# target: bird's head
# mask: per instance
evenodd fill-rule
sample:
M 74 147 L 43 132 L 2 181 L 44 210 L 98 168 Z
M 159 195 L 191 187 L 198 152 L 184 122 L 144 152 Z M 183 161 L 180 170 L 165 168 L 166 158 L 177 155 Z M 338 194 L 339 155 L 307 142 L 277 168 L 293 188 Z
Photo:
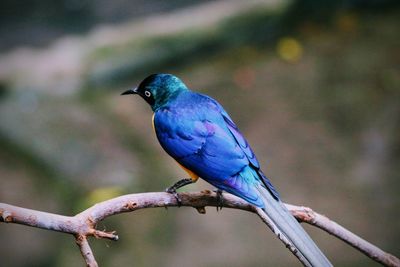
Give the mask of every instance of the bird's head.
M 125 91 L 120 95 L 136 94 L 140 95 L 151 107 L 154 111 L 163 106 L 167 104 L 172 99 L 178 95 L 179 93 L 188 89 L 184 83 L 180 79 L 173 75 L 169 74 L 152 74 L 146 78 L 140 83 L 138 87 Z

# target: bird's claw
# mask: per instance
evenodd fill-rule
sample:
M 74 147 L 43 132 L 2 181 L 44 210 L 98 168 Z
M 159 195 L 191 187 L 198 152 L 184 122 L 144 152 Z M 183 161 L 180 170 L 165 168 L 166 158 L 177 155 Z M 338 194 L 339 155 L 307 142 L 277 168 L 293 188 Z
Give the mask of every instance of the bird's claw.
M 193 183 L 194 182 L 193 180 L 189 178 L 185 178 L 178 181 L 174 184 L 166 189 L 166 192 L 172 194 L 174 194 L 173 195 L 177 201 L 178 206 L 179 208 L 182 204 L 182 202 L 179 196 L 176 191 L 177 189 L 189 184 Z
M 219 189 L 217 189 L 216 191 L 215 189 L 217 201 L 217 205 L 216 207 L 217 211 L 218 211 L 222 210 L 224 202 L 223 193 L 223 191 Z
M 172 194 L 175 198 L 177 202 L 179 208 L 182 204 L 182 201 L 178 194 L 179 193 L 177 193 L 175 188 L 170 187 L 165 190 L 168 193 Z

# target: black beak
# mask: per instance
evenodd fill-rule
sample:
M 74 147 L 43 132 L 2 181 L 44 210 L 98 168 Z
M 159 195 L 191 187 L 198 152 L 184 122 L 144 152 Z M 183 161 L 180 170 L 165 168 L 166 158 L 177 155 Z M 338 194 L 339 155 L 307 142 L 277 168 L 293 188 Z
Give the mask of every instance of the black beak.
M 138 94 L 137 89 L 138 88 L 132 88 L 134 89 L 130 89 L 120 94 L 122 95 L 137 94 Z

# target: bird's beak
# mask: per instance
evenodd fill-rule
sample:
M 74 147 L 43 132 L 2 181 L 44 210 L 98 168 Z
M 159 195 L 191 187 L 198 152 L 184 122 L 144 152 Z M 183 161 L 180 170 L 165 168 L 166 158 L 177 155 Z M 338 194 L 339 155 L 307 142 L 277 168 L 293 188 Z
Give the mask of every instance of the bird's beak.
M 137 90 L 137 86 L 136 88 L 130 89 L 120 94 L 122 95 L 137 94 L 138 94 Z

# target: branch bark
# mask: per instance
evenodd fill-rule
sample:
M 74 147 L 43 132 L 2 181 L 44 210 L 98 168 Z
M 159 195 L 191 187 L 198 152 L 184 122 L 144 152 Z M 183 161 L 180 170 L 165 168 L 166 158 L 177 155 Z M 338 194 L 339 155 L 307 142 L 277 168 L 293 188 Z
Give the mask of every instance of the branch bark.
M 119 236 L 114 232 L 109 232 L 101 231 L 96 229 L 96 224 L 108 217 L 118 214 L 146 208 L 169 207 L 175 207 L 179 205 L 173 195 L 161 192 L 155 193 L 142 193 L 125 195 L 102 202 L 95 205 L 74 216 L 65 216 L 34 210 L 19 207 L 7 204 L 0 203 L 0 222 L 9 223 L 14 223 L 71 234 L 75 236 L 76 240 L 87 266 L 93 267 L 98 266 L 87 239 L 88 237 L 93 236 L 97 238 L 105 238 L 117 241 Z M 317 227 L 342 240 L 363 253 L 375 261 L 387 266 L 393 266 L 400 267 L 400 260 L 396 257 L 384 251 L 361 238 L 333 221 L 309 208 L 286 204 L 289 210 L 300 222 L 304 222 Z M 205 206 L 219 207 L 215 192 L 207 191 L 188 193 L 178 193 L 181 200 L 181 206 L 186 206 L 196 208 L 199 213 L 205 213 Z M 249 204 L 245 201 L 228 193 L 224 193 L 224 198 L 223 207 L 243 210 L 255 213 L 270 227 L 268 221 L 261 210 Z M 291 251 L 291 244 L 286 241 L 281 239 Z
M 90 246 L 87 240 L 87 237 L 83 235 L 77 235 L 76 238 L 76 242 L 84 259 L 86 263 L 86 266 L 91 267 L 98 267 L 98 265 L 95 259 L 94 255 Z

